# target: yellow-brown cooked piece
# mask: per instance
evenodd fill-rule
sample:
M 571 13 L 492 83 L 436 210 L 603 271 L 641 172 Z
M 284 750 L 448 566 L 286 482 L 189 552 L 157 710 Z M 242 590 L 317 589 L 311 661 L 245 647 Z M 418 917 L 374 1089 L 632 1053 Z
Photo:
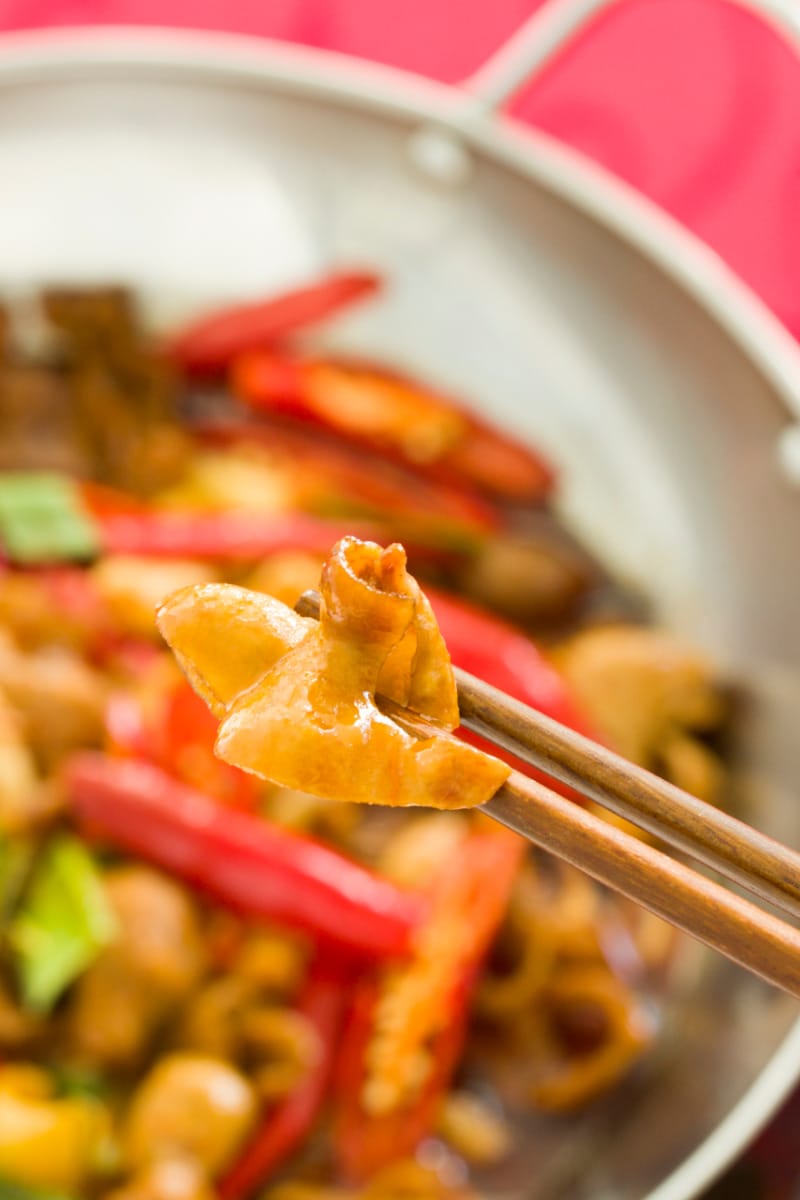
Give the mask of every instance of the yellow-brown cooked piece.
M 192 1159 L 212 1178 L 230 1166 L 251 1130 L 257 1115 L 257 1100 L 253 1088 L 241 1072 L 225 1061 L 210 1056 L 187 1053 L 174 1053 L 160 1058 L 141 1082 L 125 1115 L 120 1132 L 124 1164 L 131 1171 L 143 1170 L 161 1159 Z
M 442 808 L 470 807 L 487 801 L 510 773 L 504 764 L 444 735 L 458 724 L 456 690 L 449 656 L 427 599 L 407 570 L 404 550 L 346 538 L 335 546 L 321 573 L 321 621 L 307 622 L 274 599 L 218 584 L 182 590 L 159 609 L 159 627 L 194 686 L 222 721 L 215 750 L 222 759 L 273 782 L 329 799 Z M 416 740 L 377 707 L 376 694 L 412 709 L 442 727 L 442 733 Z
M 65 1013 L 65 1039 L 74 1055 L 83 1063 L 122 1070 L 137 1065 L 147 1051 L 151 1041 L 197 986 L 203 968 L 204 956 L 198 913 L 190 895 L 177 883 L 145 866 L 123 865 L 105 874 L 104 886 L 118 924 L 117 935 L 77 981 Z
M 709 803 L 719 802 L 724 781 L 724 769 L 719 759 L 699 738 L 719 728 L 725 716 L 723 699 L 711 663 L 695 650 L 664 631 L 620 625 L 589 629 L 578 634 L 559 650 L 558 665 L 578 702 L 614 748 L 627 758 L 661 774 L 679 786 Z

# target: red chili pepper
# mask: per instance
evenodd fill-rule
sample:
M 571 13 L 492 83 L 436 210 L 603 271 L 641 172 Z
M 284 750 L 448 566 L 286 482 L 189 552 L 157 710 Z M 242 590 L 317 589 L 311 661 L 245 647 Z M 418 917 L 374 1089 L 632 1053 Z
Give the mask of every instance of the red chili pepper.
M 313 1125 L 327 1093 L 333 1070 L 334 1052 L 340 1033 L 348 994 L 346 980 L 341 970 L 320 959 L 312 968 L 297 1010 L 308 1020 L 318 1036 L 319 1053 L 294 1091 L 266 1114 L 261 1125 L 240 1158 L 218 1184 L 220 1200 L 244 1200 L 267 1181 L 271 1175 L 305 1139 Z
M 398 457 L 421 472 L 468 482 L 483 491 L 513 501 L 541 501 L 552 489 L 555 474 L 541 455 L 503 434 L 450 399 L 411 380 L 368 365 L 339 361 L 303 359 L 278 352 L 263 351 L 247 354 L 233 362 L 230 379 L 235 394 L 254 409 L 320 425 L 342 437 Z
M 112 693 L 107 700 L 104 711 L 106 731 L 110 750 L 115 755 L 137 758 L 148 758 L 151 753 L 151 731 L 139 698 L 130 691 L 118 691 Z
M 394 1161 L 413 1156 L 417 1146 L 433 1131 L 442 1101 L 462 1054 L 469 1022 L 468 989 L 454 990 L 448 1009 L 446 1024 L 429 1048 L 433 1063 L 431 1072 L 421 1092 L 412 1105 L 388 1117 L 374 1118 L 365 1114 L 359 1099 L 364 1083 L 364 1063 L 374 1031 L 375 1013 L 381 990 L 374 981 L 365 980 L 357 985 L 349 1020 L 345 1028 L 337 1069 L 336 1085 L 339 1098 L 334 1133 L 337 1166 L 346 1180 L 355 1184 L 362 1183 Z
M 250 810 L 254 808 L 259 792 L 259 783 L 255 778 L 217 758 L 214 753 L 218 722 L 203 701 L 183 678 L 167 695 L 159 739 L 161 750 L 159 761 L 165 768 L 187 783 L 201 788 L 215 798 L 232 807 Z
M 393 528 L 401 528 L 405 517 L 417 523 L 420 541 L 479 544 L 503 523 L 495 506 L 471 488 L 420 475 L 401 463 L 390 461 L 365 449 L 329 437 L 320 429 L 293 425 L 277 418 L 235 423 L 194 425 L 193 433 L 204 441 L 227 446 L 260 442 L 294 466 L 295 507 L 321 515 L 330 512 L 359 512 Z
M 337 1105 L 334 1137 L 337 1162 L 347 1179 L 360 1183 L 393 1160 L 411 1155 L 420 1141 L 432 1131 L 440 1104 L 460 1057 L 469 1021 L 469 1000 L 480 965 L 502 919 L 525 846 L 520 838 L 501 832 L 471 834 L 440 874 L 431 893 L 429 922 L 416 932 L 411 959 L 381 981 L 366 978 L 357 985 L 351 1015 L 342 1043 L 337 1080 Z M 430 1073 L 418 1094 L 385 1114 L 373 1115 L 365 1108 L 364 1097 L 370 1059 L 374 1067 L 373 1040 L 388 1023 L 380 1018 L 383 999 L 412 994 L 414 1001 L 406 1012 L 396 1002 L 391 1009 L 391 1025 L 396 1031 L 403 1017 L 415 1032 L 398 1031 L 405 1057 L 416 1051 L 430 1055 Z M 407 988 L 408 974 L 421 969 L 423 981 Z
M 256 302 L 226 308 L 199 319 L 169 338 L 166 348 L 167 355 L 188 373 L 207 374 L 223 371 L 234 357 L 248 351 L 270 347 L 296 332 L 331 316 L 352 304 L 375 294 L 381 286 L 381 278 L 372 272 L 337 272 L 310 285 Z
M 107 730 L 113 753 L 151 761 L 187 784 L 195 786 L 229 806 L 250 810 L 255 806 L 259 788 L 256 779 L 220 760 L 213 754 L 218 724 L 206 705 L 185 680 L 181 679 L 153 699 L 151 688 L 146 707 L 140 696 L 131 691 L 115 692 L 109 698 L 105 712 Z
M 66 778 L 71 808 L 81 826 L 89 833 L 161 866 L 243 913 L 288 924 L 351 952 L 376 958 L 397 957 L 407 953 L 412 934 L 423 913 L 424 905 L 418 896 L 404 892 L 321 843 L 285 831 L 256 816 L 228 808 L 180 782 L 152 764 L 87 752 L 75 756 L 67 765 Z
M 529 637 L 514 626 L 463 600 L 426 586 L 426 594 L 429 598 L 452 660 L 455 665 L 567 726 L 593 737 L 590 723 L 571 695 L 564 680 Z
M 342 522 L 328 521 L 303 514 L 265 514 L 240 510 L 217 512 L 151 510 L 138 513 L 106 513 L 96 518 L 102 547 L 106 553 L 168 557 L 200 557 L 227 561 L 255 559 L 286 549 L 304 549 L 324 555 L 339 538 L 351 533 L 372 538 L 380 535 L 380 531 L 364 522 Z
M 121 490 L 91 481 L 81 481 L 80 486 L 81 497 L 84 506 L 93 516 L 108 514 L 131 513 L 135 514 L 147 510 L 146 504 L 139 499 Z

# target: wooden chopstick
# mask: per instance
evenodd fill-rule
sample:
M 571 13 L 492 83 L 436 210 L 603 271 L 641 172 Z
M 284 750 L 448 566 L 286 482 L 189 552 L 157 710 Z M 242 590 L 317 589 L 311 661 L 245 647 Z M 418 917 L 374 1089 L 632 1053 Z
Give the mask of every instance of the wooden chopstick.
M 793 916 L 800 917 L 800 854 L 712 805 L 702 801 L 617 754 L 510 697 L 465 672 L 455 669 L 460 713 L 464 725 L 646 831 Z
M 800 999 L 800 930 L 623 830 L 616 827 L 538 781 L 515 772 L 481 810 L 546 851 L 552 853 L 787 992 Z M 381 710 L 416 737 L 454 737 L 409 710 L 379 698 Z
M 800 931 L 777 917 L 562 796 L 544 784 L 515 772 L 484 807 L 486 814 L 794 996 L 800 998 Z M 642 827 L 757 894 L 796 913 L 800 896 L 800 855 L 634 765 L 458 669 L 456 675 L 463 724 Z M 415 737 L 450 736 L 418 715 L 378 697 L 382 709 Z M 294 607 L 304 616 L 319 617 L 319 595 L 307 591 Z M 662 825 L 662 803 L 667 815 Z
M 613 825 L 539 783 L 515 772 L 484 809 L 487 813 L 541 847 L 568 862 L 771 983 L 800 999 L 800 930 Z

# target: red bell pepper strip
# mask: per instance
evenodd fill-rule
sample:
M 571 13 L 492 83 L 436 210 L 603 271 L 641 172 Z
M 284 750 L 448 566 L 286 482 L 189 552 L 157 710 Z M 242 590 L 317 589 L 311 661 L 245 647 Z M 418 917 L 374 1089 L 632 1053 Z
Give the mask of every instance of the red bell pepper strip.
M 187 784 L 201 787 L 204 792 L 232 807 L 253 810 L 259 793 L 258 780 L 218 759 L 213 753 L 218 723 L 206 705 L 183 678 L 154 697 L 154 703 L 145 705 L 140 695 L 132 691 L 113 692 L 104 709 L 111 752 L 127 757 L 139 758 L 152 762 Z
M 124 491 L 91 481 L 83 480 L 79 485 L 83 505 L 93 516 L 100 516 L 105 514 L 136 513 L 147 511 L 146 503 Z
M 420 475 L 402 463 L 390 461 L 359 447 L 331 438 L 318 428 L 309 428 L 278 419 L 266 418 L 248 421 L 194 424 L 191 432 L 206 443 L 232 445 L 259 442 L 294 465 L 297 484 L 294 501 L 298 509 L 322 515 L 332 511 L 347 512 L 354 510 L 384 523 L 398 525 L 398 518 L 414 519 L 429 530 L 429 541 L 458 539 L 480 547 L 486 536 L 502 525 L 501 515 L 494 505 L 471 488 Z
M 199 697 L 186 680 L 182 679 L 165 697 L 163 717 L 155 743 L 158 748 L 158 761 L 167 770 L 190 785 L 198 786 L 227 805 L 248 810 L 254 809 L 259 793 L 259 781 L 216 757 L 214 752 L 218 723 L 204 701 Z
M 539 454 L 504 435 L 450 399 L 418 383 L 370 365 L 340 361 L 304 359 L 274 350 L 245 354 L 232 364 L 230 379 L 234 393 L 254 410 L 286 416 L 323 427 L 342 437 L 401 459 L 421 472 L 464 481 L 492 495 L 515 501 L 540 501 L 548 495 L 555 481 L 552 469 Z
M 429 598 L 452 660 L 455 665 L 565 725 L 589 736 L 593 736 L 591 724 L 570 693 L 565 681 L 528 636 L 507 622 L 467 602 L 426 585 L 425 591 Z
M 234 357 L 252 350 L 274 346 L 288 336 L 329 317 L 356 302 L 374 295 L 380 288 L 381 278 L 372 272 L 337 272 L 310 285 L 259 301 L 225 308 L 199 319 L 172 336 L 167 342 L 166 351 L 169 358 L 190 374 L 209 374 L 223 371 Z
M 139 513 L 107 512 L 95 518 L 103 551 L 109 553 L 163 557 L 199 557 L 226 561 L 256 559 L 286 549 L 305 549 L 324 556 L 339 538 L 351 533 L 372 538 L 380 535 L 380 531 L 365 522 L 328 521 L 303 514 L 266 514 L 240 510 L 213 512 L 166 510 L 152 510 Z
M 66 781 L 70 807 L 78 822 L 88 833 L 160 866 L 243 913 L 291 925 L 352 953 L 380 959 L 405 955 L 425 907 L 419 897 L 399 889 L 321 843 L 280 829 L 259 817 L 224 806 L 180 782 L 150 763 L 87 752 L 74 756 L 66 766 Z
M 469 1022 L 468 992 L 465 987 L 454 989 L 448 1005 L 447 1022 L 429 1047 L 433 1062 L 431 1072 L 420 1094 L 411 1106 L 385 1117 L 373 1118 L 365 1113 L 359 1099 L 364 1083 L 364 1063 L 374 1031 L 376 1010 L 381 991 L 375 981 L 364 980 L 357 985 L 349 1020 L 346 1025 L 337 1068 L 336 1084 L 339 1100 L 334 1129 L 335 1152 L 338 1169 L 347 1181 L 355 1184 L 362 1183 L 394 1161 L 412 1156 L 417 1147 L 434 1129 L 441 1104 L 462 1054 Z
M 343 1022 L 348 994 L 347 982 L 340 969 L 320 958 L 312 967 L 297 1009 L 308 1020 L 318 1036 L 319 1053 L 296 1088 L 274 1108 L 270 1108 L 257 1131 L 238 1160 L 218 1184 L 219 1200 L 244 1200 L 267 1182 L 272 1173 L 299 1147 L 312 1128 L 327 1093 L 333 1072 L 334 1054 Z
M 151 731 L 139 698 L 130 691 L 116 691 L 111 694 L 106 703 L 104 713 L 108 748 L 113 755 L 147 759 L 151 753 L 150 736 Z
M 416 931 L 411 959 L 381 980 L 365 977 L 357 986 L 351 1016 L 343 1039 L 337 1076 L 337 1105 L 334 1128 L 334 1147 L 339 1167 L 348 1181 L 361 1182 L 392 1161 L 412 1155 L 419 1142 L 430 1133 L 461 1054 L 469 1020 L 469 1000 L 480 967 L 505 912 L 516 874 L 525 852 L 525 843 L 513 833 L 472 833 L 441 872 L 430 894 L 431 907 L 429 920 Z M 397 1033 L 402 1056 L 409 1059 L 416 1051 L 427 1052 L 432 1060 L 428 1076 L 417 1096 L 379 1115 L 368 1112 L 364 1099 L 372 1041 L 389 1024 Z M 411 1003 L 390 1005 L 391 1023 L 381 1019 L 381 1000 L 395 996 L 413 997 Z M 412 987 L 405 987 L 410 974 L 421 970 Z

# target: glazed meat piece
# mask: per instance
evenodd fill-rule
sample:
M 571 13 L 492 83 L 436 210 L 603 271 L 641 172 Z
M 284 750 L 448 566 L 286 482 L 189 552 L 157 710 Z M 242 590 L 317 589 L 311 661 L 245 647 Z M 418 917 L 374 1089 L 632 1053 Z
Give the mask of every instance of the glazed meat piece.
M 134 322 L 133 297 L 125 287 L 111 285 L 106 287 L 82 288 L 52 287 L 42 294 L 42 305 L 48 318 L 55 327 L 68 334 L 78 349 L 84 352 L 112 345 L 129 338 Z
M 455 684 L 447 650 L 427 599 L 406 569 L 404 549 L 396 544 L 386 549 L 348 537 L 337 544 L 324 567 L 321 582 L 321 618 L 318 624 L 298 623 L 299 618 L 275 600 L 268 604 L 237 589 L 192 589 L 176 594 L 159 611 L 159 627 L 198 690 L 222 719 L 215 751 L 227 762 L 284 786 L 335 800 L 455 808 L 479 805 L 491 797 L 510 772 L 502 763 L 436 732 L 417 740 L 377 708 L 375 693 L 424 715 L 446 732 L 459 722 Z M 252 643 L 246 654 L 253 673 L 245 679 L 244 661 L 239 659 L 240 685 L 233 694 L 220 695 L 216 659 L 235 655 L 245 630 Z M 241 620 L 242 630 L 231 638 L 221 632 Z M 208 610 L 218 609 L 214 627 L 207 622 Z M 258 611 L 265 629 L 259 638 Z
M 6 985 L 4 980 L 0 977 L 0 1051 L 4 1056 L 9 1052 L 18 1052 L 34 1043 L 42 1033 L 43 1023 L 40 1018 L 23 1009 L 17 999 Z
M 196 908 L 185 890 L 162 875 L 146 867 L 131 866 L 114 869 L 106 877 L 106 887 L 118 924 L 117 936 L 86 971 L 77 984 L 67 1012 L 68 1043 L 78 1058 L 100 1066 L 125 1067 L 137 1063 L 153 1036 L 191 992 L 202 972 L 203 954 L 200 925 Z
M 140 378 L 134 370 L 121 379 L 107 363 L 92 359 L 78 364 L 70 374 L 71 396 L 80 430 L 89 447 L 92 478 L 138 494 L 148 494 L 174 482 L 182 472 L 187 450 L 185 435 L 172 421 L 159 415 L 159 410 L 167 407 L 167 400 L 160 395 L 160 385 L 145 375 Z
M 704 800 L 713 801 L 718 797 L 723 771 L 715 755 L 697 737 L 717 729 L 724 718 L 724 705 L 710 663 L 700 654 L 672 636 L 658 630 L 623 626 L 611 626 L 587 630 L 573 638 L 559 654 L 559 664 L 575 696 L 614 748 L 630 760 L 661 773 L 681 787 Z
M 44 293 L 43 306 L 48 319 L 62 333 L 62 351 L 66 359 L 69 401 L 76 425 L 90 458 L 89 469 L 94 478 L 140 493 L 148 493 L 173 482 L 183 469 L 188 442 L 175 422 L 177 392 L 172 372 L 162 359 L 155 355 L 140 329 L 132 297 L 125 288 L 111 287 L 91 289 L 52 289 Z
M 103 712 L 106 687 L 102 676 L 85 663 L 82 658 L 66 649 L 22 654 L 8 638 L 0 637 L 0 686 L 20 716 L 25 736 L 39 764 L 47 771 L 55 767 L 64 754 L 75 748 L 100 746 L 104 732 Z
M 59 470 L 79 475 L 84 474 L 88 466 L 86 443 L 75 423 L 71 407 L 69 391 L 60 375 L 44 367 L 6 363 L 4 366 L 0 355 L 0 470 Z
M 133 297 L 126 288 L 110 286 L 104 288 L 82 289 L 51 289 L 45 292 L 42 299 L 44 310 L 50 321 L 63 334 L 63 347 L 71 366 L 78 369 L 78 379 L 89 364 L 104 366 L 108 385 L 114 392 L 114 399 L 128 402 L 125 406 L 136 420 L 147 422 L 174 417 L 174 388 L 171 374 L 164 363 L 154 355 L 140 328 Z
M 563 537 L 559 538 L 548 528 L 527 536 L 499 535 L 489 538 L 476 556 L 470 557 L 459 575 L 459 585 L 473 598 L 491 609 L 523 623 L 561 621 L 574 614 L 592 581 L 588 559 Z

